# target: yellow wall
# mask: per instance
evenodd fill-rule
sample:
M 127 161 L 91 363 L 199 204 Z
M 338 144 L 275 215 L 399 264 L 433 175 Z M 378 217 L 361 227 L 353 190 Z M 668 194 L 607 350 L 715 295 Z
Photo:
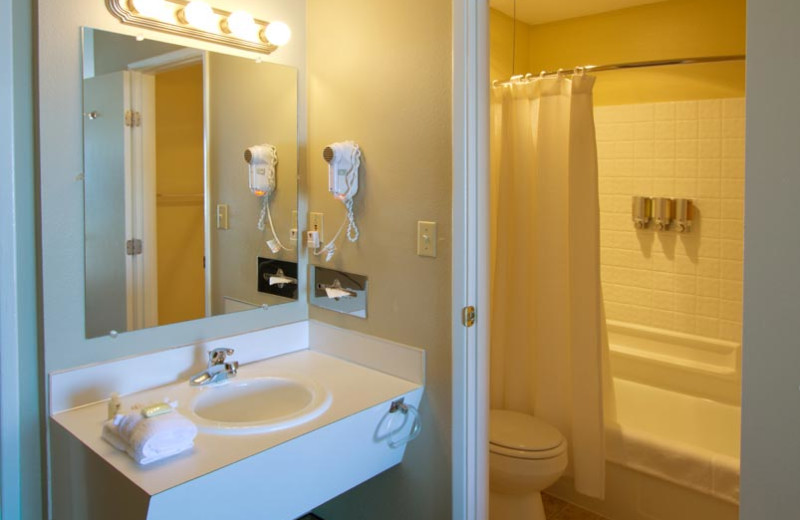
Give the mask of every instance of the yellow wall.
M 497 10 L 491 8 L 490 13 L 490 77 L 492 81 L 508 79 L 512 74 L 526 73 L 530 71 L 529 64 L 529 54 L 530 47 L 529 38 L 531 26 L 521 22 L 516 22 L 516 51 L 514 52 L 512 47 L 514 38 L 514 23 L 512 18 Z M 512 71 L 512 55 L 516 55 L 515 64 Z
M 203 261 L 204 249 L 204 208 L 202 195 L 204 191 L 203 138 L 203 72 L 201 64 L 157 74 L 156 79 L 156 158 L 157 194 L 162 195 L 176 195 L 199 194 L 197 198 L 178 201 L 160 197 L 157 208 L 158 262 L 158 308 L 160 325 L 200 318 L 205 314 L 204 302 L 205 294 Z
M 304 180 L 309 212 L 324 212 L 324 234 L 330 239 L 345 216 L 343 205 L 328 194 L 327 167 L 321 152 L 328 143 L 351 139 L 360 144 L 363 154 L 360 185 L 354 208 L 361 238 L 355 243 L 339 240 L 336 256 L 328 263 L 312 256 L 308 262 L 369 276 L 368 319 L 362 319 L 310 306 L 309 317 L 339 326 L 426 349 L 427 384 L 420 410 L 424 427 L 421 436 L 408 446 L 403 464 L 338 497 L 320 509 L 320 516 L 328 520 L 353 520 L 379 518 L 389 520 L 450 518 L 451 300 L 451 93 L 451 2 L 408 0 L 401 2 L 350 0 L 308 0 L 309 139 L 308 144 L 308 175 Z M 416 229 L 418 220 L 438 221 L 439 238 L 437 259 L 416 256 Z
M 586 64 L 602 64 L 712 55 L 745 54 L 746 0 L 671 0 L 664 2 L 552 23 L 530 26 L 523 39 L 518 37 L 518 47 L 526 41 L 529 47 L 526 73 L 565 68 Z M 599 79 L 595 88 L 595 104 L 602 105 L 718 98 L 743 97 L 745 88 L 744 62 L 666 67 L 597 73 Z M 507 32 L 511 29 L 510 21 L 505 24 L 493 23 L 492 29 Z M 501 53 L 492 48 L 493 73 L 495 69 L 494 61 Z M 492 35 L 493 43 L 502 37 Z M 506 35 L 504 39 L 510 44 L 510 36 Z M 493 19 L 503 15 L 493 14 Z

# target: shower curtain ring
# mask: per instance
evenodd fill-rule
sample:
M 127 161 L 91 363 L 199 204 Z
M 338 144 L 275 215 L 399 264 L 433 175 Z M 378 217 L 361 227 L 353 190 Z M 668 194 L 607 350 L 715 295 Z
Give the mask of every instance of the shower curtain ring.
M 544 79 L 547 73 L 545 70 L 541 70 L 539 76 L 540 79 Z
M 585 68 L 582 66 L 576 66 L 574 70 L 575 70 L 575 75 L 582 76 L 585 74 Z

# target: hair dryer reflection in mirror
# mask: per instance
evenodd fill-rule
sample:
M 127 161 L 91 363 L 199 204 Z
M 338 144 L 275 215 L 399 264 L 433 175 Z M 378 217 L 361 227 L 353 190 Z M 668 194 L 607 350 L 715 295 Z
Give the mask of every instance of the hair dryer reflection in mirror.
M 272 239 L 266 240 L 266 244 L 273 253 L 277 254 L 280 250 L 293 251 L 293 249 L 284 246 L 275 230 L 270 210 L 270 197 L 276 189 L 276 171 L 278 163 L 278 156 L 276 146 L 269 144 L 263 144 L 248 147 L 244 153 L 244 159 L 248 163 L 249 187 L 253 194 L 263 199 L 257 226 L 260 232 L 265 230 L 267 220 L 272 234 Z
M 262 144 L 247 148 L 244 153 L 244 157 L 249 167 L 249 186 L 251 191 L 258 197 L 269 195 L 275 190 L 276 184 L 276 170 L 278 161 L 277 151 L 275 146 L 270 144 Z

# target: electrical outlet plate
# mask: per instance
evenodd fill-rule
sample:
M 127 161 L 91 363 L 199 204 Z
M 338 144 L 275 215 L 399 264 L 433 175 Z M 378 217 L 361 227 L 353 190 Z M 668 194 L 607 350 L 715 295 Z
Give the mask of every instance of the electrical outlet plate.
M 417 246 L 417 252 L 418 256 L 437 257 L 437 222 L 418 221 Z
M 324 235 L 323 226 L 324 222 L 322 213 L 310 212 L 309 217 L 309 230 L 318 232 L 320 242 L 324 242 Z

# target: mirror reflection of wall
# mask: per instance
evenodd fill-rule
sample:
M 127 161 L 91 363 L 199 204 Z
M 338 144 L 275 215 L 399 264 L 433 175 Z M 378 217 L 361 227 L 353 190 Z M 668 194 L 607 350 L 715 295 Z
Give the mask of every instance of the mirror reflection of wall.
M 91 337 L 168 324 L 288 302 L 292 299 L 258 291 L 258 256 L 297 262 L 296 243 L 290 240 L 290 230 L 296 226 L 297 176 L 297 72 L 294 68 L 176 46 L 87 28 L 84 32 L 84 157 L 85 203 L 86 336 Z M 276 188 L 267 201 L 252 194 L 248 187 L 248 166 L 243 157 L 245 148 L 268 142 L 277 149 Z M 260 231 L 257 220 L 266 201 L 274 224 Z M 265 244 L 276 235 L 287 247 L 275 254 Z

